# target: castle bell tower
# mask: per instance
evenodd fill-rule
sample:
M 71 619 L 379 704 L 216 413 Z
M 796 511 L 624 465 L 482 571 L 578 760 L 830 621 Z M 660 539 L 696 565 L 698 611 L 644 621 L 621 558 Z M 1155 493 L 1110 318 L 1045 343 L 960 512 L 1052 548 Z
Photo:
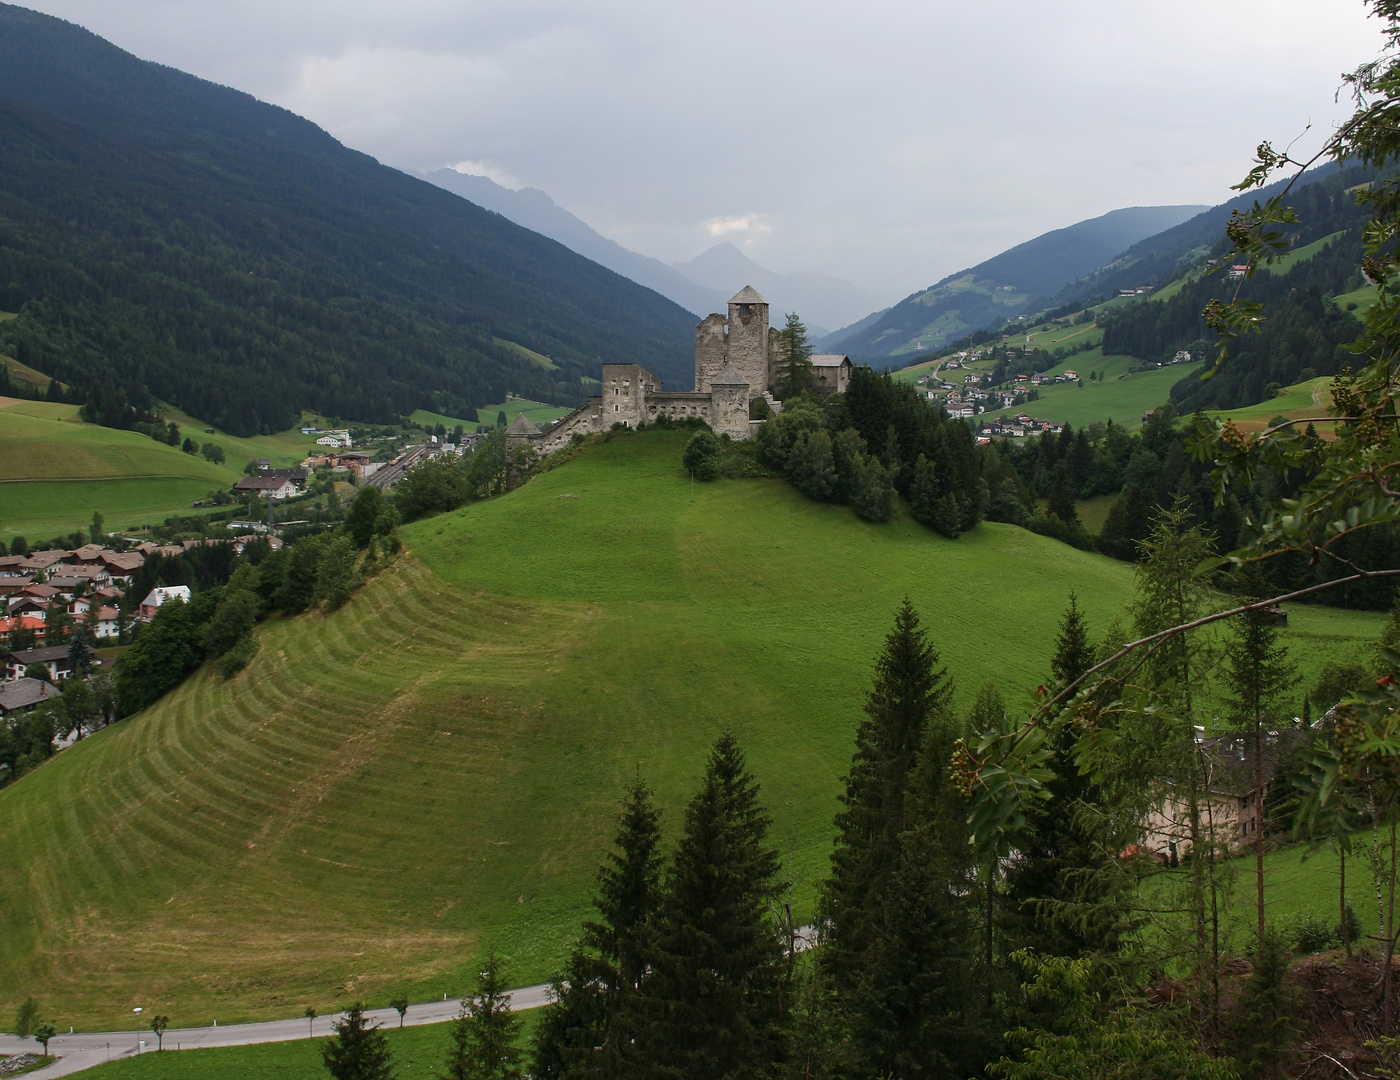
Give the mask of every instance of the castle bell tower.
M 773 346 L 770 340 L 769 303 L 751 286 L 746 286 L 728 302 L 727 361 L 748 381 L 750 397 L 761 396 L 771 383 L 770 358 Z

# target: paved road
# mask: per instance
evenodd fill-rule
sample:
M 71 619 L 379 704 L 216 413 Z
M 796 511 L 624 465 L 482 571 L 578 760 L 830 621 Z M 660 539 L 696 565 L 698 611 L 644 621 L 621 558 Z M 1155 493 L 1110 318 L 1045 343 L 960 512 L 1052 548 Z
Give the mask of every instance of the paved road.
M 309 1024 L 306 1018 L 200 1028 L 168 1029 L 164 1034 L 164 1043 L 167 1049 L 206 1048 L 286 1041 L 331 1035 L 332 1024 L 344 1014 L 319 1017 Z M 117 1032 L 60 1034 L 50 1042 L 50 1051 L 58 1055 L 56 1063 L 26 1075 L 41 1079 L 68 1075 L 107 1061 L 156 1050 L 156 1038 L 148 1028 L 132 1030 Z M 404 1026 L 445 1022 L 457 1016 L 461 1009 L 461 998 L 411 1005 L 404 1019 Z M 519 1010 L 538 1008 L 548 1002 L 548 985 L 537 985 L 514 990 L 511 995 L 512 1008 Z M 41 1050 L 33 1039 L 22 1040 L 8 1034 L 0 1035 L 0 1056 Z M 368 1011 L 367 1016 L 387 1027 L 398 1027 L 399 1017 L 394 1009 Z
M 172 1050 L 233 1046 L 330 1036 L 333 1024 L 345 1014 L 339 1013 L 320 1017 L 310 1022 L 305 1018 L 200 1028 L 168 1029 L 164 1034 L 164 1046 Z M 135 1023 L 131 1031 L 61 1034 L 50 1041 L 50 1051 L 59 1057 L 54 1064 L 24 1075 L 43 1080 L 68 1075 L 108 1061 L 156 1050 L 157 1039 L 147 1026 L 137 1032 Z M 462 1003 L 460 998 L 411 1005 L 403 1020 L 404 1026 L 447 1022 L 460 1014 Z M 512 990 L 510 1000 L 514 1010 L 529 1010 L 548 1004 L 550 985 L 542 984 Z M 38 1053 L 41 1047 L 33 1040 L 0 1033 L 0 1056 L 29 1052 Z M 394 1009 L 369 1010 L 366 1015 L 386 1027 L 398 1027 L 399 1017 Z M 797 951 L 811 948 L 813 935 L 810 925 L 797 929 Z

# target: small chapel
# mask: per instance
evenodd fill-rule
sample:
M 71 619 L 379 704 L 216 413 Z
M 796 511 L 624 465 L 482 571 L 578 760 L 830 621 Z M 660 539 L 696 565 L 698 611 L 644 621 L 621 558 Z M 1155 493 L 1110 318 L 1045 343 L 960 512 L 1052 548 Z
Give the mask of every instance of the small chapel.
M 773 412 L 781 411 L 782 403 L 773 397 L 769 388 L 775 382 L 778 360 L 778 331 L 770 325 L 769 302 L 751 286 L 746 286 L 728 302 L 728 315 L 710 314 L 696 326 L 694 387 L 691 391 L 665 392 L 662 381 L 638 364 L 603 364 L 600 394 L 544 431 L 520 414 L 506 431 L 508 444 L 529 446 L 545 456 L 567 445 L 574 435 L 607 431 L 617 424 L 633 428 L 662 419 L 702 418 L 717 434 L 747 440 L 761 421 L 750 419 L 750 403 L 756 398 L 764 398 Z M 846 390 L 852 363 L 845 354 L 819 354 L 811 357 L 817 393 L 822 396 Z

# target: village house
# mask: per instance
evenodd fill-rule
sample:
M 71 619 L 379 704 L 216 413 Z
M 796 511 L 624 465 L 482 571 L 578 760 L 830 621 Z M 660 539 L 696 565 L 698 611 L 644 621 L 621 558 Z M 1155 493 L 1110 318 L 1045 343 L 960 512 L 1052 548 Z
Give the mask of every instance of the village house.
M 42 678 L 53 683 L 59 683 L 72 673 L 73 665 L 69 655 L 70 650 L 68 644 L 8 652 L 3 659 L 3 677 L 5 681 L 29 678 Z M 95 649 L 90 645 L 85 645 L 92 666 L 99 666 Z
M 245 495 L 251 493 L 274 500 L 283 500 L 298 495 L 296 486 L 291 479 L 284 477 L 266 476 L 261 475 L 241 478 L 233 488 L 236 493 Z
M 21 678 L 21 679 L 0 683 L 0 719 L 16 713 L 32 711 L 45 702 L 60 696 L 60 691 L 47 682 L 36 678 Z
M 45 624 L 43 619 L 30 615 L 0 618 L 0 643 L 8 647 L 12 644 L 13 640 L 11 636 L 14 631 L 26 631 L 36 634 L 43 632 Z
M 148 622 L 154 617 L 158 609 L 164 604 L 171 601 L 189 603 L 191 599 L 191 590 L 189 586 L 179 585 L 180 586 L 156 587 L 141 602 L 138 608 L 137 618 L 141 621 Z
M 1305 734 L 1298 728 L 1266 732 L 1259 750 L 1263 777 L 1263 800 L 1256 800 L 1256 779 L 1252 737 L 1239 735 L 1206 738 L 1203 727 L 1195 727 L 1195 740 L 1204 766 L 1206 795 L 1199 803 L 1199 815 L 1208 836 L 1213 836 L 1215 844 L 1231 854 L 1240 853 L 1267 839 L 1267 815 L 1268 790 L 1283 751 L 1297 743 Z M 1169 795 L 1147 818 L 1143 848 L 1164 863 L 1177 861 L 1191 850 L 1190 814 L 1186 799 Z

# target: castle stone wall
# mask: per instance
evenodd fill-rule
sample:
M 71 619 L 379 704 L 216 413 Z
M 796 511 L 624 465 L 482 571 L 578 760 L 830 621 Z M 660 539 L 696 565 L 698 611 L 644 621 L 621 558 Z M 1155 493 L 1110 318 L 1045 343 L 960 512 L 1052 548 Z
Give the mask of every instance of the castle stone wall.
M 748 380 L 750 397 L 760 396 L 768 388 L 770 361 L 769 306 L 765 303 L 729 303 L 728 361 Z
M 695 366 L 695 391 L 708 392 L 710 388 L 710 379 L 721 371 L 726 364 L 727 334 L 725 317 L 719 314 L 711 314 L 696 326 Z
M 732 439 L 740 440 L 749 438 L 749 387 L 742 385 L 713 385 L 711 395 L 712 403 L 710 425 L 717 435 L 727 435 Z

